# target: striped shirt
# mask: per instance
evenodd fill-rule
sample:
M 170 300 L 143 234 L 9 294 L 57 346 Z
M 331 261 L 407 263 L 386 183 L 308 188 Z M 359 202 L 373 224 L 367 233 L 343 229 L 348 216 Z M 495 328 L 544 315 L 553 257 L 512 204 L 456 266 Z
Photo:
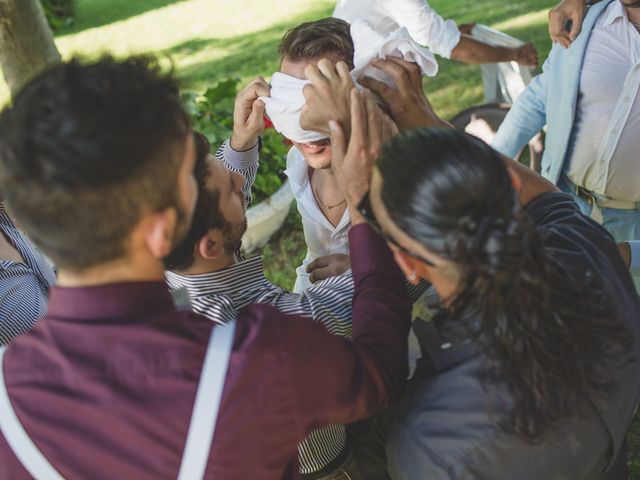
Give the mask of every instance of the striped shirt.
M 351 338 L 351 318 L 354 287 L 351 272 L 319 282 L 302 294 L 293 294 L 271 283 L 264 277 L 262 259 L 256 256 L 239 262 L 223 270 L 197 275 L 183 275 L 172 272 L 166 272 L 167 281 L 172 290 L 187 289 L 193 310 L 206 316 L 216 322 L 225 323 L 236 318 L 239 309 L 254 303 L 266 303 L 276 306 L 284 313 L 304 315 L 321 322 L 330 333 Z M 344 425 L 326 427 L 312 431 L 298 447 L 300 470 L 302 474 L 317 472 L 337 458 L 346 446 L 346 433 Z M 251 189 L 257 173 L 259 160 L 259 145 L 245 152 L 236 152 L 226 141 L 215 154 L 230 170 L 242 174 L 245 179 L 242 190 L 247 206 L 251 199 Z
M 285 313 L 307 316 L 322 323 L 328 332 L 351 339 L 351 319 L 354 288 L 351 272 L 318 282 L 301 293 L 292 293 L 272 284 L 264 277 L 261 257 L 254 257 L 247 260 L 240 258 L 240 262 L 223 270 L 199 275 L 186 276 L 171 272 L 166 273 L 168 283 L 175 292 L 184 290 L 188 292 L 193 310 L 219 323 L 225 323 L 237 317 L 238 310 L 253 303 L 267 303 L 275 306 Z M 305 440 L 298 446 L 300 470 L 302 474 L 314 473 L 324 468 L 342 452 L 346 444 L 346 431 L 344 425 L 326 427 L 310 432 Z M 242 175 L 245 179 L 242 190 L 246 205 L 250 204 L 252 186 L 258 171 L 260 143 L 248 151 L 240 152 L 233 150 L 227 140 L 217 151 L 215 156 L 231 170 Z M 418 286 L 408 285 L 409 296 L 415 303 L 429 286 L 422 281 Z
M 24 262 L 18 262 L 0 259 L 0 345 L 6 345 L 17 336 L 30 330 L 38 320 L 46 313 L 49 289 L 55 282 L 55 275 L 50 265 L 32 243 L 24 236 L 19 231 L 7 213 L 4 203 L 0 202 L 0 231 L 14 248 L 19 252 Z
M 351 337 L 351 317 L 354 288 L 351 272 L 316 283 L 302 294 L 294 294 L 274 285 L 264 277 L 262 259 L 257 255 L 219 271 L 196 275 L 183 275 L 172 272 L 166 272 L 167 283 L 174 290 L 183 288 L 188 291 L 193 310 L 219 323 L 225 323 L 236 318 L 239 310 L 253 303 L 266 303 L 276 306 L 282 313 L 305 315 L 322 323 L 329 332 L 347 338 Z M 323 468 L 340 455 L 346 444 L 346 435 L 344 425 L 326 427 L 310 432 L 306 439 L 298 446 L 300 470 L 303 474 L 315 472 Z

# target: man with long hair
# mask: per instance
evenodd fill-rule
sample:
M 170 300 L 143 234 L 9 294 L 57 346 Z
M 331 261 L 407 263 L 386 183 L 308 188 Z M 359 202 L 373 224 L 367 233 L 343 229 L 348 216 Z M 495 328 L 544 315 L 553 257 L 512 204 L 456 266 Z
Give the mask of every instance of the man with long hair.
M 376 162 L 367 164 L 372 174 L 369 192 L 361 192 L 359 211 L 388 243 L 398 264 L 410 281 L 431 281 L 442 300 L 442 311 L 432 320 L 413 325 L 424 352 L 424 362 L 413 377 L 406 402 L 400 406 L 386 447 L 392 479 L 527 479 L 558 478 L 576 480 L 626 478 L 625 435 L 640 400 L 640 323 L 640 300 L 612 236 L 600 225 L 580 212 L 571 197 L 529 169 L 505 157 L 474 137 L 453 130 L 435 114 L 423 93 L 418 68 L 399 59 L 380 60 L 375 65 L 393 77 L 399 88 L 370 84 L 385 101 L 393 118 L 405 131 L 384 145 Z M 335 163 L 353 148 L 345 144 L 345 126 L 350 125 L 351 136 L 362 136 L 363 114 L 353 102 L 356 95 L 340 71 L 321 64 L 306 70 L 314 85 L 304 93 L 316 113 L 314 129 L 330 132 Z M 351 121 L 328 108 L 336 101 L 347 101 L 352 100 Z M 327 109 L 323 120 L 316 109 Z

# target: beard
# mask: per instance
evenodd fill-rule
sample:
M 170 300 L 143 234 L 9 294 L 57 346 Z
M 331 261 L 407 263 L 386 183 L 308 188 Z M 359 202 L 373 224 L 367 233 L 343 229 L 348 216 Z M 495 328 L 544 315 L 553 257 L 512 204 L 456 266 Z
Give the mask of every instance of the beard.
M 174 206 L 176 211 L 176 225 L 173 237 L 172 242 L 171 248 L 172 250 L 182 242 L 185 238 L 190 228 L 192 219 L 187 210 L 179 201 L 176 201 Z
M 230 222 L 223 218 L 223 226 L 222 230 L 223 236 L 223 245 L 226 253 L 231 255 L 239 251 L 242 244 L 242 237 L 247 229 L 247 222 L 246 217 L 238 222 Z
M 624 6 L 628 8 L 640 8 L 640 0 L 620 0 L 623 6 Z

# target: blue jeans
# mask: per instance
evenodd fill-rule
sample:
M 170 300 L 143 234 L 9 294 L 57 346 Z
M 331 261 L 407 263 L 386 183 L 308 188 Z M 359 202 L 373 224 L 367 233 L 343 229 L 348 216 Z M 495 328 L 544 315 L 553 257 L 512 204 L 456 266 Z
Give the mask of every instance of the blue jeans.
M 603 220 L 603 225 L 612 235 L 617 242 L 629 240 L 640 240 L 640 210 L 607 208 L 601 208 Z M 557 186 L 563 191 L 571 194 L 582 212 L 590 218 L 593 206 L 586 201 L 578 196 L 567 184 L 562 176 Z M 634 281 L 637 289 L 640 293 L 640 276 L 634 276 Z

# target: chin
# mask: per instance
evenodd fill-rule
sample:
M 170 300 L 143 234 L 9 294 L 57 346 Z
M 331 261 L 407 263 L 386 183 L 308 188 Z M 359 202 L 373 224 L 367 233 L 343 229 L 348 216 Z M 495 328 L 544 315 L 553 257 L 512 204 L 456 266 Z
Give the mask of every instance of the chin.
M 314 169 L 323 169 L 330 168 L 332 159 L 331 152 L 331 147 L 327 139 L 327 141 L 316 142 L 308 144 L 304 144 L 295 142 L 294 144 L 301 153 L 309 166 Z

